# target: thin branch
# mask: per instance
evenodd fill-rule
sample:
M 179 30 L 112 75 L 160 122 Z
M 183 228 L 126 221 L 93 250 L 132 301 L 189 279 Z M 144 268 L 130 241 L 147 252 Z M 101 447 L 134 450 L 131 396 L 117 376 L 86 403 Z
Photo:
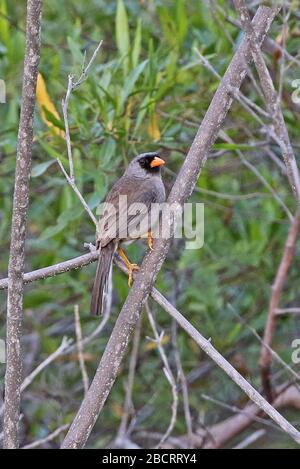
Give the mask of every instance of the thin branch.
M 200 427 L 193 436 L 193 439 L 195 447 L 214 448 L 221 448 L 238 435 L 239 435 L 255 421 L 261 422 L 264 426 L 266 425 L 274 427 L 270 422 L 260 417 L 261 413 L 260 409 L 250 401 L 246 406 L 241 409 L 237 409 L 237 414 L 230 417 L 209 427 L 209 431 L 212 436 L 212 440 L 205 442 L 206 433 Z M 273 403 L 273 406 L 277 409 L 289 408 L 300 409 L 300 394 L 298 388 L 293 386 L 284 384 L 275 390 L 278 396 Z M 184 442 L 187 440 L 187 436 L 185 435 L 178 439 Z M 222 403 L 222 406 L 227 405 Z
M 24 284 L 28 284 L 41 279 L 45 279 L 51 277 L 67 272 L 73 269 L 78 269 L 82 267 L 90 264 L 96 261 L 99 256 L 99 252 L 96 251 L 65 261 L 24 274 Z M 8 288 L 8 278 L 3 278 L 5 279 L 0 280 L 0 290 L 4 290 Z
M 263 337 L 263 344 L 259 361 L 261 373 L 262 384 L 268 400 L 274 399 L 274 393 L 272 392 L 271 375 L 271 367 L 272 355 L 269 349 L 271 345 L 276 325 L 276 318 L 284 285 L 293 260 L 297 238 L 300 230 L 300 208 L 298 208 L 293 222 L 290 227 L 283 253 L 271 291 L 268 314 Z
M 62 341 L 59 347 L 42 362 L 26 377 L 25 378 L 22 383 L 20 388 L 20 392 L 23 393 L 24 391 L 42 371 L 47 367 L 63 353 L 72 342 L 72 339 L 68 339 L 65 337 L 63 337 Z M 4 405 L 3 404 L 0 408 L 0 415 L 2 415 L 4 409 Z
M 300 433 L 271 405 L 248 383 L 246 379 L 239 374 L 235 369 L 213 346 L 210 341 L 204 338 L 185 318 L 179 311 L 174 308 L 156 289 L 152 289 L 151 295 L 159 305 L 160 304 L 194 340 L 201 349 L 214 360 L 217 364 L 248 396 L 251 400 L 271 418 L 287 433 L 300 445 Z
M 293 370 L 290 365 L 285 362 L 267 343 L 265 343 L 256 330 L 245 321 L 244 318 L 234 311 L 233 307 L 229 303 L 229 306 L 233 312 L 238 318 L 246 327 L 246 328 L 252 332 L 252 333 L 260 343 L 262 347 L 263 349 L 263 347 L 267 348 L 272 357 L 288 372 L 294 377 L 296 381 L 300 381 L 300 376 L 297 372 Z
M 260 180 L 264 185 L 271 193 L 275 199 L 284 210 L 288 216 L 291 222 L 293 220 L 293 216 L 287 207 L 278 194 L 261 174 L 254 165 L 252 165 L 244 156 L 240 149 L 235 149 L 235 151 L 239 156 L 244 165 L 248 167 Z M 254 107 L 251 101 L 253 109 L 249 106 L 249 102 L 245 96 L 241 94 L 237 94 L 236 89 L 233 95 L 240 103 L 258 122 L 270 135 L 280 146 L 280 141 L 277 136 L 272 129 L 268 129 L 260 118 L 257 113 L 263 114 L 264 116 L 271 117 L 263 109 L 255 105 L 257 107 Z M 217 72 L 207 59 L 203 56 L 202 56 L 198 50 L 196 50 L 198 56 L 202 64 L 215 76 L 219 79 L 221 79 L 220 75 Z M 223 131 L 221 131 L 220 134 L 226 142 L 231 143 L 235 142 Z M 248 198 L 247 196 L 244 198 Z
M 84 208 L 88 214 L 95 225 L 96 227 L 97 225 L 97 220 L 93 213 L 89 207 L 81 193 L 76 185 L 74 177 L 72 178 L 69 176 L 63 166 L 62 162 L 58 158 L 57 161 L 67 181 L 79 199 Z
M 46 437 L 33 442 L 29 444 L 22 447 L 21 449 L 33 449 L 43 445 L 44 444 L 50 441 L 52 441 L 63 432 L 69 428 L 70 424 L 64 424 L 51 433 Z
M 192 435 L 193 433 L 192 420 L 190 408 L 189 398 L 188 385 L 186 377 L 184 373 L 179 350 L 178 351 L 177 336 L 177 324 L 174 320 L 172 323 L 172 340 L 176 365 L 181 386 L 183 403 L 183 407 L 188 436 L 188 448 L 192 448 Z
M 64 448 L 82 448 L 86 443 L 92 429 L 116 379 L 119 367 L 126 352 L 130 337 L 137 323 L 148 295 L 167 254 L 171 240 L 159 238 L 155 240 L 153 251 L 147 253 L 133 285 L 121 310 L 86 397 L 83 401 L 61 447 Z M 227 89 L 231 87 L 239 89 L 247 71 L 247 65 L 251 60 L 250 48 L 246 40 L 243 40 L 235 54 L 212 100 L 182 167 L 168 198 L 168 203 L 182 205 L 192 193 L 202 168 L 206 161 L 210 150 L 226 117 L 232 103 L 232 98 Z M 276 14 L 271 8 L 261 6 L 252 22 L 262 42 Z M 251 387 L 251 396 L 260 404 L 265 401 L 258 393 L 254 394 Z M 285 421 L 288 428 L 294 436 L 300 440 L 298 432 Z M 169 220 L 171 234 L 173 230 L 173 222 Z M 282 423 L 276 412 L 273 417 Z M 267 410 L 271 413 L 273 409 L 270 405 Z
M 243 154 L 240 149 L 235 149 L 235 151 L 244 165 L 251 170 L 267 189 L 271 193 L 274 198 L 284 211 L 292 224 L 294 218 L 292 214 L 284 202 L 279 195 L 268 182 L 264 177 L 253 164 L 248 161 Z M 230 143 L 234 143 L 234 141 L 230 138 L 226 132 L 220 130 L 220 136 L 225 142 Z
M 36 377 L 39 374 L 48 366 L 59 357 L 66 348 L 73 342 L 72 339 L 69 339 L 65 337 L 63 337 L 62 341 L 59 347 L 42 362 L 26 377 L 22 383 L 21 388 L 21 392 L 23 392 L 32 382 Z
M 167 379 L 170 384 L 172 392 L 173 399 L 172 406 L 172 410 L 170 422 L 168 427 L 166 431 L 157 445 L 159 449 L 162 445 L 170 435 L 176 423 L 178 406 L 178 397 L 177 386 L 176 381 L 174 377 L 166 354 L 162 345 L 163 333 L 159 335 L 156 325 L 155 321 L 147 301 L 145 305 L 148 317 L 152 330 L 154 334 L 155 342 L 164 366 L 163 370 Z
M 31 163 L 33 139 L 33 122 L 38 68 L 40 53 L 42 0 L 27 0 L 26 40 L 20 120 L 19 125 L 13 206 L 10 251 L 8 273 L 7 326 L 6 330 L 7 336 L 7 359 L 5 381 L 4 444 L 5 449 L 18 448 L 18 427 L 19 419 L 22 372 L 22 362 L 21 343 L 23 308 L 23 278 L 25 259 L 26 224 L 29 201 Z
M 97 227 L 97 220 L 93 213 L 90 209 L 84 198 L 78 188 L 76 182 L 75 177 L 73 157 L 69 126 L 68 117 L 68 107 L 71 94 L 74 90 L 78 88 L 87 77 L 89 69 L 96 57 L 101 47 L 103 41 L 100 41 L 95 50 L 87 66 L 85 68 L 83 64 L 81 75 L 78 80 L 74 82 L 74 76 L 70 74 L 68 77 L 68 84 L 66 93 L 65 97 L 62 101 L 62 105 L 65 128 L 65 133 L 69 166 L 69 174 L 68 174 L 59 158 L 56 159 L 67 181 L 79 199 L 84 208 L 87 212 L 95 225 Z
M 275 312 L 275 314 L 281 316 L 279 315 L 294 314 L 300 314 L 300 308 L 277 308 Z
M 250 446 L 251 445 L 266 434 L 266 430 L 262 429 L 260 429 L 253 433 L 248 436 L 239 443 L 232 449 L 244 449 Z
M 241 91 L 236 89 L 228 88 L 228 92 L 232 93 L 234 97 L 262 126 L 264 125 L 258 114 L 260 114 L 264 117 L 269 118 L 269 115 L 264 109 L 257 105 L 244 95 Z M 210 63 L 207 58 L 203 56 L 197 48 L 194 48 L 195 51 L 199 59 L 201 64 L 205 66 L 220 82 L 222 78 L 212 65 Z
M 276 92 L 271 76 L 264 59 L 258 40 L 256 33 L 252 26 L 248 10 L 244 0 L 234 0 L 235 6 L 240 16 L 242 26 L 250 46 L 253 59 L 260 81 L 265 98 L 266 103 L 269 114 L 273 122 L 274 132 L 278 139 L 278 143 L 280 146 L 287 169 L 288 178 L 296 198 L 300 203 L 300 181 L 298 167 L 290 140 L 280 105 L 279 99 Z M 281 8 L 277 6 L 272 8 L 276 14 Z
M 76 305 L 75 304 L 74 309 L 75 324 L 76 342 L 78 354 L 78 358 L 83 382 L 84 394 L 86 394 L 88 390 L 89 385 L 89 381 L 86 367 L 83 354 L 83 346 L 82 331 L 80 322 L 79 307 L 80 306 Z

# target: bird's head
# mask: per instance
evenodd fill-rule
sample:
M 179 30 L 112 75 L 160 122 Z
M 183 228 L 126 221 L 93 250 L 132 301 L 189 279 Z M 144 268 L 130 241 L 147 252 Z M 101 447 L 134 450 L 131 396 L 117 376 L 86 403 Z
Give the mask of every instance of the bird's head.
M 156 174 L 159 174 L 162 166 L 166 162 L 155 152 L 146 152 L 148 153 L 143 153 L 135 157 L 130 163 L 126 171 L 126 174 L 135 177 L 143 177 L 141 178 L 149 177 Z

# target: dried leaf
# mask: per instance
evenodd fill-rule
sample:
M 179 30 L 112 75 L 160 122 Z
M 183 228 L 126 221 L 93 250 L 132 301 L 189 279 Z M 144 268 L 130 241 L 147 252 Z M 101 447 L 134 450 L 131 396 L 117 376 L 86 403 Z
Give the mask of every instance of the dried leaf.
M 49 96 L 44 79 L 39 72 L 37 82 L 37 88 L 36 92 L 38 105 L 39 105 L 40 113 L 42 120 L 46 123 L 48 127 L 52 129 L 55 134 L 61 136 L 62 138 L 66 137 L 64 131 L 59 128 L 53 121 L 57 120 L 58 121 L 62 121 L 56 109 Z M 49 115 L 52 115 L 54 118 L 52 122 L 49 119 Z M 45 110 L 47 111 L 47 116 L 45 111 Z

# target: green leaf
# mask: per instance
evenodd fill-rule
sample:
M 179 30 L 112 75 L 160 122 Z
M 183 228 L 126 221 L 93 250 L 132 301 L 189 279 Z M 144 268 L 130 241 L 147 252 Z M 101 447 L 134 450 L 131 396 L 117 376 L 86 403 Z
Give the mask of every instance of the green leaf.
M 127 13 L 125 7 L 123 0 L 118 0 L 117 10 L 116 17 L 116 40 L 118 49 L 121 56 L 124 57 L 123 68 L 125 75 L 128 73 L 129 62 L 127 57 L 129 52 L 130 47 L 129 30 Z
M 235 150 L 239 149 L 240 150 L 249 150 L 253 149 L 253 145 L 242 144 L 228 143 L 218 143 L 213 145 L 213 149 L 215 150 L 220 149 Z
M 43 174 L 55 161 L 52 159 L 34 166 L 32 170 L 32 172 L 31 176 L 34 178 L 39 176 Z
M 48 154 L 52 157 L 56 159 L 60 159 L 62 162 L 66 161 L 66 159 L 62 154 L 55 150 L 52 146 L 47 143 L 42 139 L 38 137 L 37 138 L 40 144 Z
M 0 38 L 4 45 L 8 47 L 10 38 L 9 35 L 9 23 L 7 17 L 6 19 L 7 13 L 7 9 L 6 0 L 0 0 Z
M 132 67 L 135 68 L 137 67 L 140 54 L 141 50 L 142 32 L 142 23 L 140 18 L 137 23 L 136 33 L 135 35 L 133 47 L 132 52 Z
M 176 17 L 178 28 L 178 36 L 180 40 L 181 44 L 184 40 L 187 32 L 188 27 L 188 23 L 187 18 L 185 6 L 185 0 L 177 0 L 176 3 Z
M 62 130 L 65 131 L 65 127 L 62 121 L 58 119 L 44 106 L 42 106 L 43 112 L 44 112 L 47 119 L 50 122 L 56 127 L 57 127 Z
M 121 107 L 123 106 L 127 98 L 131 93 L 133 90 L 135 84 L 145 67 L 148 62 L 148 58 L 146 60 L 140 63 L 130 74 L 125 81 L 124 87 L 122 91 L 121 102 Z

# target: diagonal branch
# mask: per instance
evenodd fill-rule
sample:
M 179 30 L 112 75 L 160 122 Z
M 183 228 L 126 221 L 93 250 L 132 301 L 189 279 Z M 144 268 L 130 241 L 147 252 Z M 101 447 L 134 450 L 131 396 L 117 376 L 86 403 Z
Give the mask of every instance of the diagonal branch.
M 62 445 L 63 448 L 82 448 L 86 443 L 92 429 L 116 379 L 121 362 L 125 354 L 130 337 L 136 325 L 145 302 L 169 249 L 170 239 L 160 239 L 156 240 L 153 251 L 146 255 L 134 284 L 123 306 L 100 362 L 94 378 L 88 391 Z M 208 110 L 204 118 L 169 196 L 168 202 L 182 205 L 190 196 L 195 186 L 201 170 L 208 156 L 211 147 L 214 142 L 230 108 L 233 100 L 228 90 L 234 88 L 239 89 L 247 71 L 247 66 L 251 59 L 250 48 L 247 41 L 243 40 L 232 60 L 212 100 Z M 262 42 L 275 16 L 275 10 L 265 7 L 260 7 L 253 21 L 260 43 Z M 171 233 L 173 229 L 171 221 L 169 221 Z
M 270 417 L 286 432 L 300 445 L 300 433 L 285 419 L 280 415 L 278 411 L 263 398 L 247 381 L 213 346 L 210 341 L 204 338 L 190 323 L 187 319 L 154 288 L 151 293 L 151 295 L 156 302 L 161 305 L 194 340 L 197 344 L 232 380 L 247 394 L 251 401 L 252 401 Z
M 274 129 L 272 135 L 280 146 L 287 169 L 288 178 L 298 203 L 300 202 L 300 181 L 298 167 L 285 123 L 280 104 L 271 76 L 264 59 L 263 54 L 260 48 L 259 39 L 252 26 L 248 10 L 244 0 L 234 0 L 235 6 L 240 15 L 241 23 L 250 46 L 253 59 L 261 84 L 270 118 L 272 119 Z M 280 7 L 274 7 L 274 10 L 280 10 Z
M 40 53 L 40 39 L 42 0 L 27 0 L 26 46 L 24 64 L 21 111 L 18 138 L 12 220 L 10 254 L 8 272 L 7 328 L 7 361 L 5 381 L 4 444 L 4 448 L 18 448 L 18 428 L 20 404 L 20 391 L 22 376 L 21 336 L 22 332 L 23 304 L 23 280 L 25 257 L 26 222 L 29 202 L 29 187 L 33 138 L 33 121 L 37 78 Z
M 272 389 L 271 376 L 271 369 L 272 353 L 270 348 L 275 330 L 276 324 L 277 314 L 283 289 L 287 276 L 289 270 L 291 266 L 294 256 L 297 238 L 300 230 L 300 207 L 296 214 L 293 222 L 290 227 L 280 264 L 278 268 L 274 282 L 271 289 L 271 296 L 269 304 L 268 316 L 265 327 L 263 339 L 263 345 L 261 349 L 261 353 L 259 362 L 261 374 L 262 384 L 266 395 L 269 401 L 272 401 L 275 397 Z

